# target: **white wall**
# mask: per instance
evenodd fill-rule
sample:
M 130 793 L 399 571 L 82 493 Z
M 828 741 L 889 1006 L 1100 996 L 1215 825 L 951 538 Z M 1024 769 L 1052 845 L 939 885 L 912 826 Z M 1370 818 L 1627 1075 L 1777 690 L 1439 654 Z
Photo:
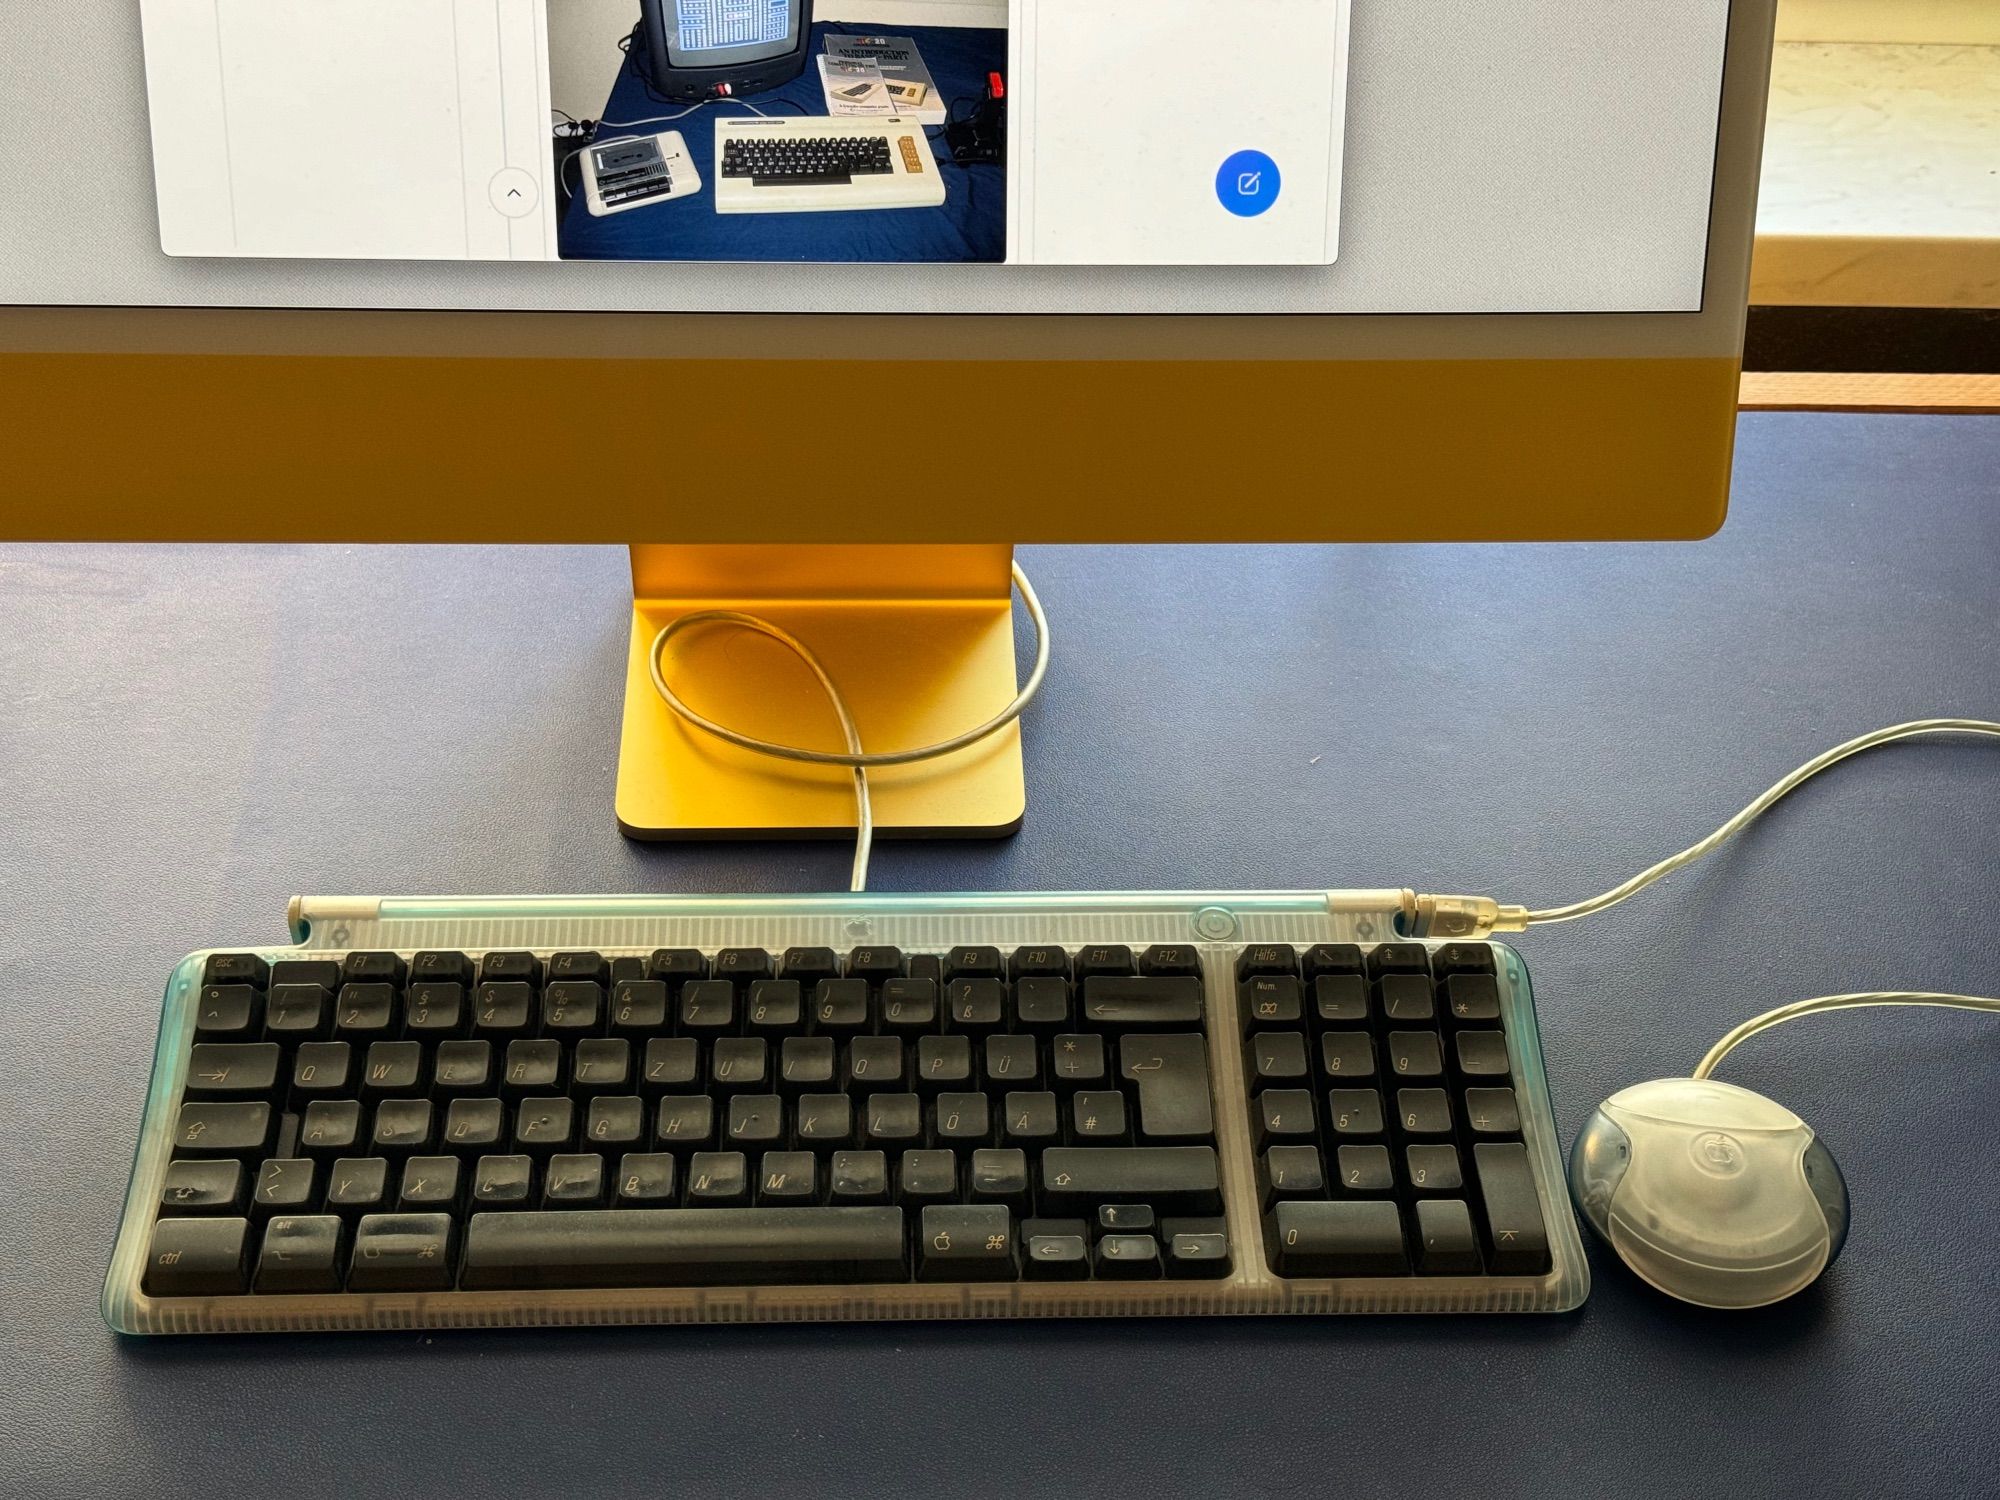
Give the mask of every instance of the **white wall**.
M 547 0 L 553 105 L 579 118 L 599 118 L 622 60 L 616 43 L 630 30 L 639 13 L 639 0 Z M 1007 26 L 1009 0 L 815 0 L 815 18 L 861 22 L 889 29 L 918 25 Z

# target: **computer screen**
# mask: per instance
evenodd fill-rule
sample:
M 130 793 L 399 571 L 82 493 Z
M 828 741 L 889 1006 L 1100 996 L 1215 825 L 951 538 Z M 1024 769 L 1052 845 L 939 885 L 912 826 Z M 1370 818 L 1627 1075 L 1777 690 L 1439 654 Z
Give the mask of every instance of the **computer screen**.
M 10 200 L 0 301 L 556 310 L 1469 314 L 1694 312 L 1701 306 L 1731 0 L 1582 7 L 1560 0 L 1418 0 L 1352 5 L 1349 0 L 817 0 L 89 0 L 6 23 L 11 129 L 0 162 Z M 671 17 L 670 52 L 693 65 L 763 56 L 809 25 L 806 68 L 779 88 L 688 106 L 659 98 L 631 36 L 647 7 Z M 833 128 L 886 143 L 887 169 L 799 185 L 725 172 L 729 143 Z M 656 143 L 673 187 L 606 204 L 588 149 L 631 139 Z

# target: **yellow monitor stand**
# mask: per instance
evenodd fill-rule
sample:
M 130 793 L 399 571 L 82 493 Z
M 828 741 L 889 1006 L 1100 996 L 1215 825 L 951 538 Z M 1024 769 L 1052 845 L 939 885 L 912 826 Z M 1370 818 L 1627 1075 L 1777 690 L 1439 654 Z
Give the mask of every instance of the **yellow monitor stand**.
M 651 682 L 649 659 L 658 630 L 681 615 L 714 608 L 763 616 L 798 638 L 818 656 L 851 708 L 866 752 L 896 751 L 945 740 L 985 721 L 1007 705 L 1017 690 L 1010 545 L 631 545 L 634 601 L 616 799 L 619 826 L 634 839 L 852 836 L 857 823 L 853 781 L 848 769 L 787 761 L 738 748 L 687 723 L 669 709 Z M 660 663 L 667 680 L 690 707 L 719 723 L 765 740 L 837 752 L 846 749 L 834 712 L 808 667 L 783 645 L 745 629 L 718 624 L 691 629 L 669 641 Z M 880 837 L 998 837 L 1018 830 L 1026 807 L 1020 735 L 1018 723 L 947 757 L 869 772 L 876 832 Z

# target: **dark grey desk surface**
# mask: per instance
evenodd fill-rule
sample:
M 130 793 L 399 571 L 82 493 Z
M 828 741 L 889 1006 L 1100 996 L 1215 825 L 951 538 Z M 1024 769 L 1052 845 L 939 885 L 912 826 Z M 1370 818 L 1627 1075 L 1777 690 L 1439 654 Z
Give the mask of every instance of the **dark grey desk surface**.
M 1710 1317 L 1663 1302 L 1600 1255 L 1590 1303 L 1570 1318 L 773 1328 L 119 1342 L 95 1313 L 168 966 L 191 946 L 277 939 L 294 891 L 824 889 L 845 878 L 844 846 L 635 848 L 616 834 L 610 807 L 627 624 L 618 551 L 0 549 L 0 973 L 0 1494 L 382 1495 L 864 1492 L 959 1498 L 1007 1488 L 1088 1496 L 1209 1492 L 1519 1494 L 1991 1493 L 2000 1456 L 2000 1150 L 1995 1150 L 2000 1027 L 1942 1011 L 1822 1019 L 1759 1040 L 1726 1070 L 1814 1120 L 1846 1167 L 1857 1207 L 1846 1257 L 1812 1294 L 1763 1315 Z M 1025 551 L 1058 632 L 1054 674 L 1028 725 L 1031 816 L 1011 844 L 882 849 L 882 888 L 1280 887 L 1403 884 L 1541 900 L 1591 893 L 1704 832 L 1795 762 L 1864 728 L 1930 713 L 2000 713 L 2000 418 L 1762 416 L 1744 421 L 1734 511 L 1719 538 L 1695 546 Z M 1728 852 L 1607 916 L 1526 937 L 1564 1137 L 1607 1091 L 1682 1068 L 1731 1023 L 1780 1000 L 1874 985 L 1986 990 L 2000 983 L 2000 748 L 1959 742 L 1882 750 L 1802 792 Z

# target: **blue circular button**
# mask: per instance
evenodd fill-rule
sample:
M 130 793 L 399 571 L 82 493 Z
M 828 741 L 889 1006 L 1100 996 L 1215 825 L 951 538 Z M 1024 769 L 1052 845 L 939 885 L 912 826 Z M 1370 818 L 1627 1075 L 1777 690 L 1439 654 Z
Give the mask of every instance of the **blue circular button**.
M 1243 217 L 1256 217 L 1275 205 L 1281 188 L 1281 177 L 1276 163 L 1266 154 L 1255 150 L 1244 150 L 1232 154 L 1222 164 L 1216 176 L 1216 193 L 1223 207 L 1233 214 Z

